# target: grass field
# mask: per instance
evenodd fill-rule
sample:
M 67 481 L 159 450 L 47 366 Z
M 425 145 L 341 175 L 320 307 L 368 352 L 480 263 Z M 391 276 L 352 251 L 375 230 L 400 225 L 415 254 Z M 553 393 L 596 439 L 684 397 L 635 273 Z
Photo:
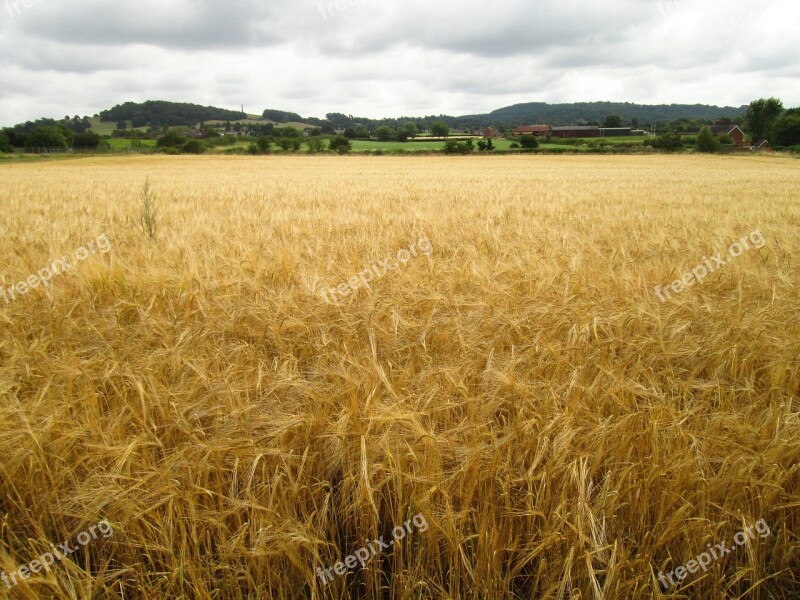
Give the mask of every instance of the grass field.
M 115 156 L 0 164 L 4 202 L 0 270 L 5 295 L 12 285 L 19 296 L 0 302 L 0 573 L 11 574 L 68 539 L 78 551 L 28 579 L 18 575 L 12 598 L 346 599 L 725 598 L 785 599 L 800 598 L 800 162 L 776 157 L 642 156 L 376 157 L 221 157 Z M 758 229 L 766 243 L 731 259 L 704 280 L 662 302 L 655 292 Z M 16 286 L 63 256 L 73 268 L 24 293 Z M 734 549 L 681 579 L 677 570 L 717 543 Z M 152 242 L 141 228 L 143 186 L 148 179 L 155 211 Z M 367 544 L 375 555 L 340 576 L 338 565 Z M 105 518 L 114 534 L 74 542 Z M 391 540 L 406 523 L 407 537 L 377 553 L 375 539 Z M 106 235 L 110 251 L 79 251 Z M 675 573 L 676 585 L 660 592 L 660 573 Z M 762 523 L 741 548 L 731 541 Z
M 111 138 L 106 140 L 111 148 L 118 150 L 123 149 L 128 149 L 132 147 L 132 139 L 127 139 Z M 156 147 L 157 143 L 157 140 L 139 140 L 142 146 L 149 147 Z

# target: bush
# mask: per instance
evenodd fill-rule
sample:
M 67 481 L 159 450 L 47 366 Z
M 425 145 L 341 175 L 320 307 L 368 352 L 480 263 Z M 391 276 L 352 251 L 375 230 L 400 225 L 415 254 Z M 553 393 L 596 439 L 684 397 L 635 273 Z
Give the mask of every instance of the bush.
M 182 150 L 184 153 L 191 154 L 203 154 L 206 149 L 205 145 L 201 142 L 197 140 L 190 140 L 183 145 Z
M 347 137 L 341 136 L 336 136 L 331 139 L 329 147 L 331 151 L 339 152 L 337 153 L 342 154 L 346 154 L 350 152 L 352 148 L 351 142 Z
M 520 147 L 519 143 L 515 142 L 513 142 L 510 146 L 511 149 L 519 149 Z
M 267 136 L 262 136 L 257 139 L 256 146 L 257 144 L 258 150 L 263 153 L 267 153 L 270 149 L 271 145 L 271 138 Z
M 705 127 L 697 137 L 696 148 L 699 152 L 708 153 L 712 153 L 718 151 L 721 145 L 720 140 L 711 132 L 710 128 Z
M 468 140 L 465 142 L 459 142 L 455 140 L 447 140 L 444 147 L 445 154 L 460 154 L 465 155 L 473 152 L 474 148 L 472 140 Z
M 323 152 L 325 149 L 325 137 L 310 137 L 305 141 L 308 146 L 308 153 L 313 154 Z
M 682 150 L 684 146 L 683 141 L 680 135 L 677 134 L 673 135 L 667 135 L 659 136 L 653 140 L 646 140 L 644 143 L 645 146 L 650 146 L 656 149 L 672 152 Z
M 520 144 L 522 148 L 529 149 L 534 149 L 539 147 L 539 143 L 535 136 L 531 135 L 523 135 L 520 139 Z
M 176 148 L 184 145 L 187 141 L 185 137 L 181 136 L 178 132 L 174 130 L 169 130 L 162 138 L 157 141 L 157 147 L 164 148 L 169 148 L 171 147 Z

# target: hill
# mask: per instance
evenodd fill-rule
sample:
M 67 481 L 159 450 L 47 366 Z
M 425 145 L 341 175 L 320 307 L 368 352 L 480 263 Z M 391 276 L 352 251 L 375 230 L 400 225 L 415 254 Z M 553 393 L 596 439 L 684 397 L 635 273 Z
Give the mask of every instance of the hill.
M 264 110 L 260 116 L 216 107 L 163 101 L 148 101 L 140 103 L 127 102 L 103 111 L 90 120 L 93 131 L 107 135 L 114 131 L 120 122 L 125 122 L 128 128 L 195 126 L 201 123 L 239 122 L 243 124 L 272 123 L 282 126 L 291 125 L 299 128 L 318 127 L 344 128 L 361 124 L 373 130 L 383 125 L 398 127 L 410 121 L 425 130 L 435 121 L 443 121 L 455 129 L 473 129 L 487 126 L 512 127 L 525 124 L 544 123 L 555 126 L 577 124 L 585 122 L 602 122 L 610 115 L 619 115 L 624 123 L 642 127 L 655 123 L 674 122 L 682 120 L 708 122 L 723 116 L 732 120 L 743 117 L 747 107 L 724 107 L 695 104 L 648 105 L 613 102 L 590 102 L 563 104 L 523 103 L 497 109 L 489 113 L 457 116 L 435 115 L 420 117 L 396 117 L 375 119 L 328 112 L 325 119 L 310 117 L 303 118 L 297 113 L 273 109 Z M 46 119 L 17 125 L 14 129 L 29 131 L 37 124 L 52 124 Z
M 665 105 L 642 105 L 630 103 L 606 102 L 586 102 L 567 104 L 525 103 L 498 109 L 485 116 L 494 123 L 522 124 L 545 123 L 558 126 L 575 124 L 580 121 L 601 122 L 609 115 L 618 115 L 625 122 L 637 121 L 642 124 L 663 121 L 674 121 L 683 119 L 708 121 L 724 117 L 732 119 L 744 115 L 747 107 L 723 107 L 698 104 L 690 105 L 675 104 Z
M 247 119 L 248 115 L 240 111 L 235 111 L 208 106 L 204 107 L 196 104 L 161 101 L 147 101 L 142 103 L 128 102 L 98 113 L 102 122 L 111 122 L 130 121 L 133 127 L 156 126 L 193 126 L 200 122 L 209 120 L 232 121 L 243 119 Z

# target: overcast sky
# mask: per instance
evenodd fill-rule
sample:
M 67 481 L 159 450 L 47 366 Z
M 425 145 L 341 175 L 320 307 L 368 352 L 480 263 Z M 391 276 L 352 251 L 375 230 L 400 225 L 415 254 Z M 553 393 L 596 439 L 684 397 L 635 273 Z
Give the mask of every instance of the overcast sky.
M 322 118 L 329 111 L 370 117 L 481 113 L 520 102 L 628 101 L 642 103 L 698 103 L 739 106 L 761 96 L 778 96 L 788 106 L 800 106 L 800 6 L 796 0 L 439 0 L 338 0 L 264 0 L 0 0 L 0 124 L 7 125 L 44 116 L 91 115 L 121 102 L 154 99 L 192 102 L 258 113 L 271 107 Z

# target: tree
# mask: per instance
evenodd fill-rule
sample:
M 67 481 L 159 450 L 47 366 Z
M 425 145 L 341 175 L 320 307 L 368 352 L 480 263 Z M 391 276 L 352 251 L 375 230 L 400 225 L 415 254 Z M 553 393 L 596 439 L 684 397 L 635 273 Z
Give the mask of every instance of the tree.
M 329 122 L 327 122 L 322 125 L 321 129 L 321 133 L 328 135 L 333 134 L 335 134 L 335 128 L 333 124 Z
M 450 133 L 450 129 L 446 123 L 439 121 L 431 124 L 430 129 L 431 135 L 435 137 L 448 137 Z
M 358 139 L 369 139 L 370 135 L 369 131 L 366 126 L 362 125 L 358 125 L 355 127 L 356 137 Z
M 772 139 L 772 128 L 776 119 L 780 116 L 783 111 L 783 103 L 777 98 L 762 99 L 751 102 L 746 113 L 746 123 L 753 140 L 766 139 Z
M 622 120 L 620 116 L 616 115 L 610 115 L 606 117 L 603 126 L 607 128 L 617 128 L 622 127 Z
M 531 135 L 524 135 L 520 138 L 519 142 L 522 148 L 527 149 L 534 149 L 539 147 L 539 143 L 535 136 Z
M 116 129 L 121 130 L 126 130 L 127 128 L 127 121 L 125 120 L 120 120 L 116 125 Z
M 419 130 L 415 124 L 408 121 L 402 128 L 402 132 L 406 133 L 407 138 L 414 138 L 419 134 Z
M 489 138 L 486 143 L 486 147 L 487 151 L 492 151 L 496 148 L 495 147 L 491 138 Z
M 720 140 L 716 138 L 709 127 L 705 127 L 701 131 L 697 138 L 696 148 L 699 152 L 710 153 L 716 152 L 720 147 Z
M 777 119 L 774 124 L 773 131 L 774 141 L 775 145 L 784 146 L 793 146 L 800 145 L 800 109 L 793 109 L 784 116 Z
M 353 127 L 347 127 L 344 132 L 344 136 L 348 138 L 349 139 L 355 139 L 359 136 L 358 135 L 355 128 Z
M 271 145 L 271 138 L 267 136 L 260 136 L 256 142 L 258 148 L 261 153 L 268 153 L 270 149 Z
M 476 143 L 479 151 L 484 151 L 487 149 L 487 145 L 486 141 L 482 140 L 480 140 Z
M 99 135 L 89 132 L 85 133 L 80 133 L 75 135 L 73 143 L 73 148 L 97 148 L 100 143 L 101 139 Z
M 395 138 L 396 135 L 393 129 L 385 125 L 380 127 L 376 131 L 376 136 L 379 141 L 389 141 Z
M 62 149 L 68 147 L 68 140 L 61 128 L 57 127 L 52 127 L 36 126 L 26 140 L 25 146 L 27 149 L 48 148 L 55 148 Z
M 340 154 L 346 154 L 350 152 L 351 148 L 351 144 L 350 140 L 346 137 L 342 136 L 336 136 L 331 139 L 330 144 L 330 150 L 338 152 Z
M 14 150 L 12 145 L 8 137 L 4 133 L 0 133 L 0 152 L 7 153 L 12 153 Z

